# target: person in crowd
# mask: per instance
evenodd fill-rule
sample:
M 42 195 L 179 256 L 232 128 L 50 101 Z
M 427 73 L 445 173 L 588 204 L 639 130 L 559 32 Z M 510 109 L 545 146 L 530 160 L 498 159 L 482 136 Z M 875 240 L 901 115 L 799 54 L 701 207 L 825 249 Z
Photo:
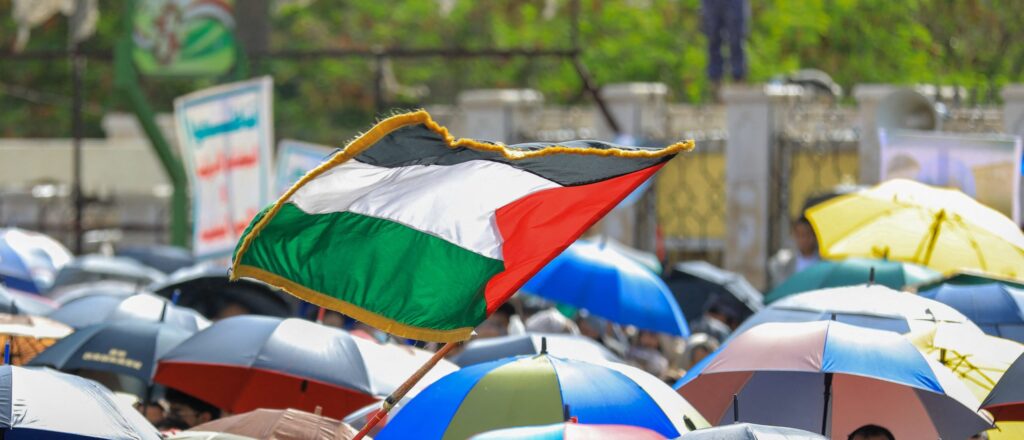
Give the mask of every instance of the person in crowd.
M 688 370 L 719 348 L 720 342 L 714 337 L 705 333 L 693 333 L 688 339 L 686 345 L 686 350 L 683 356 L 683 367 Z
M 158 399 L 152 399 L 147 406 L 143 401 L 136 402 L 134 406 L 149 422 L 155 426 L 159 425 L 165 419 L 167 407 L 167 403 Z
M 726 340 L 734 329 L 740 324 L 739 314 L 729 307 L 723 304 L 715 302 L 711 304 L 700 319 L 691 324 L 691 333 L 705 333 L 715 338 L 720 342 Z
M 869 424 L 856 429 L 848 436 L 848 440 L 895 440 L 893 434 L 886 428 L 876 425 Z
M 768 270 L 770 281 L 773 287 L 777 286 L 794 274 L 803 270 L 820 261 L 818 245 L 814 230 L 809 221 L 806 217 L 802 216 L 791 224 L 791 237 L 797 249 L 782 249 L 770 258 Z
M 509 334 L 509 327 L 516 313 L 515 307 L 508 303 L 504 303 L 482 323 L 478 326 L 476 330 L 478 338 L 489 338 L 505 336 Z
M 747 75 L 747 66 L 744 48 L 744 42 L 748 33 L 749 23 L 749 4 L 747 0 L 702 0 L 702 29 L 706 35 L 708 44 L 708 77 L 711 82 L 712 99 L 718 100 L 718 93 L 724 73 L 725 58 L 722 53 L 723 42 L 728 44 L 728 59 L 731 69 L 731 75 L 734 81 L 741 82 L 745 80 Z
M 165 397 L 168 403 L 168 409 L 163 422 L 158 428 L 163 430 L 186 429 L 217 419 L 222 415 L 220 409 L 206 402 L 175 389 L 168 388 Z
M 644 330 L 640 330 L 636 338 L 636 343 L 630 349 L 627 356 L 629 362 L 659 378 L 663 377 L 668 367 L 668 361 L 662 353 L 661 341 L 658 335 L 654 332 Z

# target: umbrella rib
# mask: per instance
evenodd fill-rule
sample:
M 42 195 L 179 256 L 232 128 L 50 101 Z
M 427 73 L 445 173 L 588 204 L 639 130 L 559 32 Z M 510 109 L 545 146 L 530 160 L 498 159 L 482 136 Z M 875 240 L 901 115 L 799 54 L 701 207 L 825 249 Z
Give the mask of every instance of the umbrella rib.
M 915 260 L 922 261 L 925 266 L 929 264 L 939 235 L 941 231 L 941 226 L 946 217 L 946 213 L 944 209 L 941 209 L 935 216 L 931 226 L 929 228 L 930 233 L 925 235 L 915 251 Z M 925 251 L 925 255 L 921 258 L 922 251 Z M 927 248 L 924 247 L 927 242 Z
M 985 260 L 984 255 L 977 241 L 973 232 L 966 222 L 958 216 L 953 219 L 964 229 L 964 231 L 968 236 L 968 240 L 971 246 L 974 250 L 977 256 L 979 263 L 983 270 L 988 270 L 987 264 Z

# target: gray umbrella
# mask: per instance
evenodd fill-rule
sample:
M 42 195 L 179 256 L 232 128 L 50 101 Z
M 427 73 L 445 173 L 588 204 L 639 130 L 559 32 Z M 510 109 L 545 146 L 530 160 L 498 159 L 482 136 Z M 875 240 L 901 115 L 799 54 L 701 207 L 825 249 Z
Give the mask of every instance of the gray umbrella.
M 106 280 L 117 280 L 142 286 L 161 281 L 165 278 L 164 274 L 158 270 L 144 265 L 130 258 L 109 256 L 94 254 L 77 257 L 59 270 L 55 277 L 52 289 L 75 284 Z
M 798 429 L 754 424 L 744 423 L 735 424 L 697 430 L 687 433 L 680 437 L 681 440 L 828 440 L 825 436 Z
M 528 333 L 528 334 L 506 336 L 497 338 L 479 339 L 469 342 L 463 351 L 452 360 L 461 367 L 518 355 L 540 354 L 543 346 L 546 342 L 547 353 L 555 356 L 591 362 L 601 362 L 606 361 L 621 362 L 620 358 L 598 343 L 584 336 L 561 334 Z
M 163 322 L 193 331 L 204 329 L 210 325 L 210 321 L 194 310 L 173 304 L 166 299 L 150 293 L 142 293 L 128 297 L 122 297 L 99 295 L 81 297 L 63 304 L 60 308 L 48 315 L 48 317 L 78 329 L 103 322 L 125 320 L 136 320 L 156 322 Z
M 704 261 L 688 261 L 676 264 L 665 278 L 666 283 L 676 298 L 688 322 L 697 322 L 703 312 L 714 304 L 725 312 L 735 315 L 738 322 L 763 308 L 763 295 L 740 274 L 724 270 Z

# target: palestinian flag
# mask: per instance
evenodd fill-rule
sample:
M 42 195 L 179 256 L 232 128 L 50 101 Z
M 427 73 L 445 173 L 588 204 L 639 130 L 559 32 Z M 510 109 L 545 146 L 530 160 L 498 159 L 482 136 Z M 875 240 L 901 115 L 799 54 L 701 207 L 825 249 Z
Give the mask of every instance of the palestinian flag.
M 251 277 L 278 287 L 309 302 L 343 313 L 389 333 L 418 340 L 445 342 L 467 339 L 473 329 L 510 297 L 525 282 L 681 150 L 693 148 L 690 141 L 658 149 L 623 147 L 592 141 L 575 141 L 558 144 L 524 144 L 508 146 L 455 138 L 422 111 L 387 118 L 307 174 L 275 203 L 258 214 L 241 238 L 234 255 L 232 278 Z

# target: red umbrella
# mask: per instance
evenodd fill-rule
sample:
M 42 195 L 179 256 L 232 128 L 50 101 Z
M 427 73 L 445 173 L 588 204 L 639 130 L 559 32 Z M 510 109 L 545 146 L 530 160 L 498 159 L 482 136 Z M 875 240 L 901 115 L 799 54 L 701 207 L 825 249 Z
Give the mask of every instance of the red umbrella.
M 323 415 L 339 419 L 360 408 L 381 399 L 393 391 L 431 356 L 429 352 L 396 345 L 385 345 L 355 337 L 342 330 L 302 320 L 247 315 L 225 319 L 196 334 L 161 357 L 154 380 L 234 413 L 238 413 L 261 408 L 294 408 L 312 412 L 319 405 Z M 424 380 L 428 383 L 458 368 L 451 362 L 441 361 Z

